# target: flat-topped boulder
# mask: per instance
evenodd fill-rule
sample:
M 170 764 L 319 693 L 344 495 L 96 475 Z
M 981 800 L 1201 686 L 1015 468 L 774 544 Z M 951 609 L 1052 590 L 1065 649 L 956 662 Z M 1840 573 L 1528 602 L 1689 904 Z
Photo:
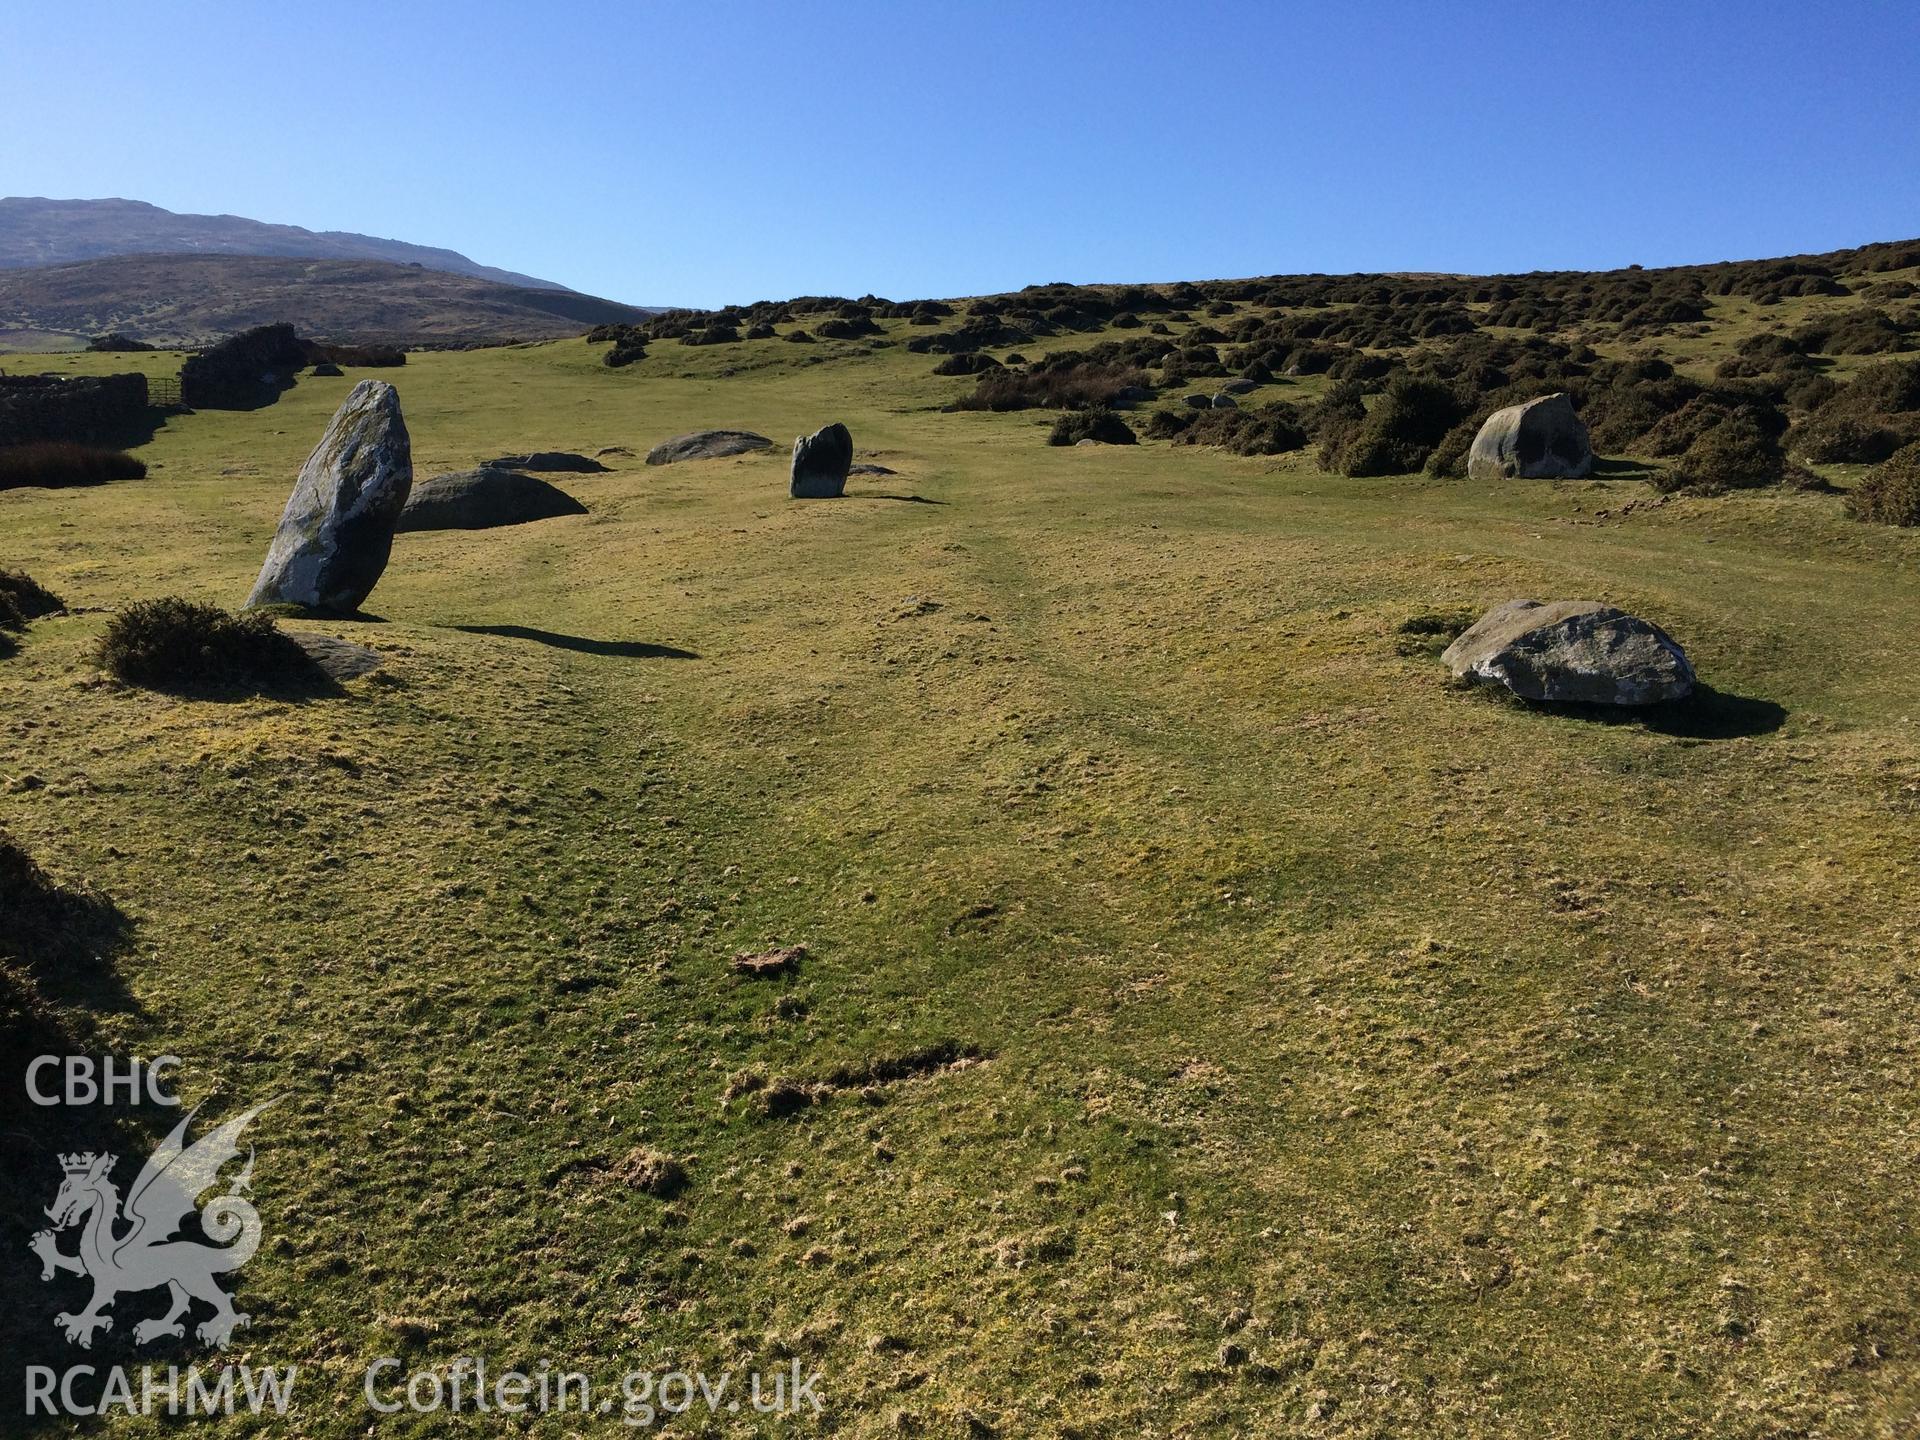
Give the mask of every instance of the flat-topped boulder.
M 661 465 L 699 459 L 720 458 L 770 448 L 773 442 L 766 437 L 743 430 L 714 429 L 693 432 L 671 438 L 658 444 L 648 452 L 645 464 Z
M 396 527 L 401 532 L 436 530 L 493 528 L 588 512 L 582 503 L 554 485 L 535 476 L 495 466 L 486 466 L 435 476 L 415 486 Z
M 1524 698 L 1546 702 L 1638 706 L 1683 699 L 1692 693 L 1696 676 L 1682 648 L 1657 625 L 1593 600 L 1543 602 L 1518 598 L 1495 608 L 1454 641 L 1441 657 L 1459 679 L 1500 684 Z
M 350 391 L 300 472 L 248 604 L 289 604 L 320 611 L 351 612 L 360 609 L 388 563 L 396 525 L 412 489 L 411 443 L 392 384 L 364 379 Z
M 1559 392 L 1497 411 L 1484 422 L 1468 450 L 1467 474 L 1474 479 L 1525 478 L 1579 478 L 1590 474 L 1593 458 L 1588 432 L 1565 392 Z
M 836 498 L 843 495 L 853 460 L 853 441 L 846 425 L 835 422 L 809 436 L 796 438 L 793 449 L 790 482 L 790 498 Z
M 596 459 L 572 452 L 537 451 L 524 454 L 500 457 L 484 463 L 481 468 L 492 468 L 553 473 L 596 473 L 605 471 L 609 468 Z

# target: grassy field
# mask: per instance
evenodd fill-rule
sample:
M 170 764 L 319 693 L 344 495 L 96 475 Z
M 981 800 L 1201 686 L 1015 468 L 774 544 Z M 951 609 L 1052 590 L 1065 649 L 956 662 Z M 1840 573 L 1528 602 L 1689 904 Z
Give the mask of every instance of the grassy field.
M 1905 1437 L 1920 1420 L 1920 1236 L 1913 1223 L 1920 794 L 1920 536 L 1847 522 L 1834 495 L 1766 491 L 1655 503 L 1641 482 L 1354 480 L 1317 473 L 1306 454 L 1259 460 L 1163 445 L 1048 449 L 1039 415 L 938 412 L 967 387 L 898 348 L 664 345 L 629 371 L 563 343 L 409 358 L 398 384 L 421 476 L 527 448 L 628 448 L 609 474 L 555 477 L 592 513 L 505 530 L 401 535 L 366 623 L 299 622 L 379 649 L 387 667 L 328 698 L 186 701 L 107 683 L 89 659 L 110 607 L 175 592 L 236 607 L 248 591 L 296 469 L 354 379 L 305 379 L 269 410 L 177 416 L 144 448 L 145 482 L 0 494 L 0 564 L 26 569 L 71 603 L 0 664 L 0 823 L 60 876 L 97 886 L 131 922 L 110 965 L 125 1001 L 89 1023 L 95 1049 L 185 1057 L 180 1089 L 211 1116 L 284 1095 L 251 1132 L 268 1243 L 239 1279 L 237 1359 L 302 1367 L 295 1434 L 367 1434 L 360 1375 L 375 1356 L 577 1368 L 609 1384 L 630 1368 L 820 1370 L 824 1414 L 806 1421 L 684 1417 L 673 1434 Z M 1600 597 L 1656 620 L 1686 646 L 1712 694 L 1684 716 L 1610 723 L 1458 692 L 1406 621 L 1525 597 Z M 841 503 L 787 501 L 784 441 L 838 418 L 892 478 L 857 477 Z M 782 441 L 772 453 L 655 469 L 638 458 L 668 434 L 738 425 Z M 621 1161 L 641 1147 L 681 1158 L 689 1184 L 665 1200 L 625 1183 Z M 35 369 L 170 368 L 178 356 L 36 356 Z M 746 979 L 730 957 L 801 943 L 793 974 Z M 19 1327 L 51 1339 L 55 1293 L 33 1271 Z M 531 1421 L 534 1434 L 620 1433 L 616 1418 Z M 822 1088 L 797 1114 L 767 1113 L 781 1078 Z M 51 1199 L 58 1167 L 37 1149 L 13 1160 Z M 447 1434 L 445 1418 L 396 1415 L 379 1434 Z

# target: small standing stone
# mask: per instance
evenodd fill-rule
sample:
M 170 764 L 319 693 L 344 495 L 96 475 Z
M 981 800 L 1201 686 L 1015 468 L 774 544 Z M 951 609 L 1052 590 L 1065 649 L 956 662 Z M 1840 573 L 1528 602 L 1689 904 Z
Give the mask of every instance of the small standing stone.
M 796 439 L 793 450 L 790 489 L 791 498 L 835 498 L 843 495 L 853 456 L 853 442 L 846 426 L 837 422 L 825 427 L 811 436 Z

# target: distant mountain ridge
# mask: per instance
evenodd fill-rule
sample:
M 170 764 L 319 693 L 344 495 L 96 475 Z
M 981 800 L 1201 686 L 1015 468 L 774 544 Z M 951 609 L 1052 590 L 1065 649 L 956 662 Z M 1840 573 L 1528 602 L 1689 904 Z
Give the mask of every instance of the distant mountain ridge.
M 496 343 L 564 338 L 607 323 L 638 323 L 654 312 L 563 289 L 522 286 L 393 262 L 212 254 L 117 256 L 69 264 L 0 269 L 0 333 L 70 341 L 115 331 L 162 346 L 200 346 L 256 325 L 286 320 L 307 338 L 344 343 Z
M 456 251 L 347 232 L 310 230 L 231 215 L 179 214 L 145 202 L 123 199 L 50 199 L 35 197 L 0 197 L 0 270 L 65 264 L 122 255 L 239 255 L 342 260 L 370 260 L 409 265 L 525 288 L 567 292 L 569 286 L 477 263 Z

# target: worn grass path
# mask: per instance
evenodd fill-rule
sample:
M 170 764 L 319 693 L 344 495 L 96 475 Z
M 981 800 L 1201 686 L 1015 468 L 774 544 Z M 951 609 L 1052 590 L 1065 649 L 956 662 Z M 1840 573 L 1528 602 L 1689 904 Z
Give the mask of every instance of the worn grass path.
M 521 449 L 630 447 L 609 475 L 558 478 L 592 513 L 505 531 L 401 536 L 367 624 L 324 626 L 387 652 L 388 668 L 331 700 L 182 701 L 103 684 L 86 659 L 101 613 L 45 620 L 0 671 L 0 821 L 55 869 L 114 896 L 136 923 L 116 966 L 139 1008 L 99 1020 L 99 1044 L 184 1055 L 183 1089 L 221 1111 L 277 1092 L 254 1175 L 270 1239 L 238 1287 L 251 1359 L 304 1367 L 297 1434 L 364 1434 L 359 1375 L 374 1356 L 554 1363 L 609 1381 L 630 1367 L 821 1369 L 827 1410 L 817 1421 L 682 1420 L 682 1433 L 1110 1435 L 1900 1435 L 1916 1414 L 1913 861 L 1920 836 L 1920 539 L 1848 525 L 1832 497 L 1750 495 L 1622 509 L 1638 485 L 1356 481 L 1194 450 L 1047 449 L 1031 418 L 936 413 L 955 388 L 898 350 L 804 366 L 773 344 L 669 354 L 619 373 L 568 345 L 415 357 L 396 374 L 422 474 Z M 297 466 L 351 380 L 305 380 L 270 410 L 178 417 L 146 448 L 147 482 L 0 496 L 0 554 L 88 608 L 164 593 L 241 600 Z M 1683 724 L 1597 723 L 1454 692 L 1401 622 L 1526 595 L 1603 597 L 1656 618 L 1687 646 L 1719 698 Z M 839 417 L 894 476 L 833 505 L 786 502 L 782 453 L 649 470 L 637 456 L 669 433 L 726 424 L 785 439 Z M 768 1118 L 740 1078 L 816 1080 L 953 1041 L 984 1059 Z M 620 1184 L 613 1167 L 639 1145 L 685 1158 L 691 1184 L 667 1202 Z M 799 942 L 810 951 L 794 976 L 743 980 L 729 956 Z M 444 1420 L 391 1418 L 380 1433 L 445 1434 Z

